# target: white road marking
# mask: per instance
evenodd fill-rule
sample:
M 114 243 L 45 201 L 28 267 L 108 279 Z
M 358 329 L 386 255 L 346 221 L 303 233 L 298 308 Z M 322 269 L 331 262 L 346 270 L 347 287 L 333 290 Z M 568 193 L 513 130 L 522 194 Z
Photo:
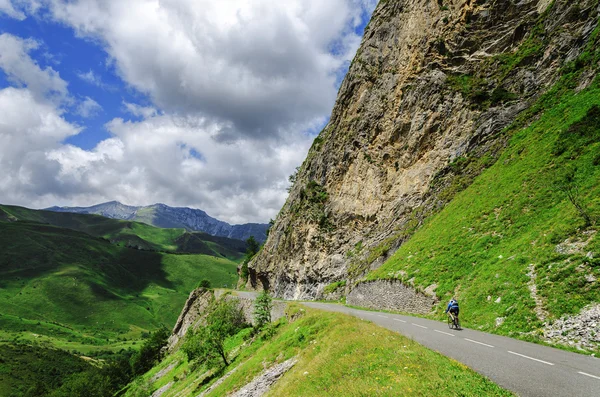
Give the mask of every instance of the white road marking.
M 403 322 L 401 323 L 405 323 L 408 322 L 400 319 L 393 319 L 396 321 Z
M 511 354 L 512 354 L 525 358 L 539 362 L 549 365 L 553 366 L 554 364 L 549 362 L 534 358 L 521 354 L 510 351 L 507 352 Z
M 436 332 L 447 335 L 451 336 L 455 336 L 454 334 L 448 333 L 443 331 L 435 330 L 434 331 Z
M 593 378 L 600 380 L 600 377 L 586 373 L 582 372 L 577 372 L 580 374 Z
M 482 345 L 487 347 L 494 348 L 494 346 L 481 342 L 473 340 L 466 338 L 464 338 L 464 340 L 474 343 Z
M 413 323 L 411 323 L 412 325 L 422 328 L 427 329 L 428 327 Z
M 387 318 L 385 319 L 389 318 L 387 316 L 379 315 L 378 316 L 378 317 Z

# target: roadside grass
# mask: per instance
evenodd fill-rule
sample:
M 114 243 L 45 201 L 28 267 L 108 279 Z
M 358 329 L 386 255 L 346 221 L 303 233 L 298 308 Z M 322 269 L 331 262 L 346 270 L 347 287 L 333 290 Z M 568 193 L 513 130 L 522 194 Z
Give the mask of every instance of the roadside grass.
M 593 107 L 600 105 L 600 89 L 596 86 L 576 94 L 567 92 L 528 127 L 516 132 L 512 137 L 509 145 L 496 163 L 484 172 L 439 213 L 431 218 L 382 266 L 368 275 L 366 279 L 381 279 L 398 278 L 420 290 L 437 283 L 436 294 L 442 300 L 434 313 L 439 314 L 447 300 L 454 296 L 461 302 L 465 326 L 515 336 L 534 337 L 543 321 L 535 315 L 536 304 L 527 285 L 531 279 L 529 269 L 532 264 L 536 274 L 537 293 L 549 320 L 576 313 L 588 304 L 600 301 L 600 289 L 597 281 L 589 281 L 600 278 L 600 263 L 596 258 L 600 253 L 600 237 L 595 226 L 587 223 L 565 193 L 564 181 L 571 175 L 571 187 L 575 187 L 577 198 L 585 210 L 595 222 L 600 221 L 600 139 Z M 561 253 L 557 246 L 569 239 L 589 242 L 584 249 Z M 496 327 L 496 319 L 505 321 Z
M 239 348 L 231 365 L 218 374 L 226 374 L 235 368 L 234 372 L 207 395 L 212 396 L 228 395 L 246 385 L 267 368 L 293 357 L 299 358 L 297 364 L 277 382 L 266 396 L 374 396 L 422 395 L 433 396 L 508 396 L 513 395 L 461 364 L 425 348 L 408 338 L 376 326 L 372 323 L 339 313 L 331 313 L 313 309 L 305 309 L 294 305 L 288 310 L 305 313 L 297 320 L 289 323 L 283 318 L 276 326 L 277 333 L 270 339 L 264 339 L 259 336 L 246 341 L 248 329 L 231 338 L 229 346 Z M 181 352 L 175 352 L 142 378 L 128 392 L 127 396 L 136 396 L 139 390 L 154 391 L 172 381 L 173 385 L 162 397 L 198 394 L 214 381 L 204 367 L 190 364 Z M 151 378 L 174 363 L 178 363 L 161 378 L 151 383 Z

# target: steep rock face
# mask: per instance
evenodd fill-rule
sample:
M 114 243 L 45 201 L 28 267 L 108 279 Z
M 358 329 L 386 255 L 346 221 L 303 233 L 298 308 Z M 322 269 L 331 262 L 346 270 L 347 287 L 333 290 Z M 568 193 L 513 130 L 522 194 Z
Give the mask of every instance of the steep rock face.
M 277 218 L 263 249 L 249 267 L 248 287 L 272 289 L 277 296 L 294 299 L 321 298 L 325 286 L 334 281 L 357 278 L 376 266 L 419 227 L 425 216 L 434 213 L 470 182 L 486 165 L 485 160 L 469 170 L 469 175 L 456 175 L 452 165 L 463 160 L 487 158 L 491 163 L 505 144 L 506 136 L 499 133 L 511 123 L 557 80 L 559 70 L 581 53 L 598 21 L 598 2 L 594 0 L 569 1 L 449 0 L 391 0 L 380 2 L 365 33 L 362 43 L 342 85 L 329 123 L 317 138 L 297 176 L 289 197 Z M 579 85 L 582 89 L 593 80 L 593 75 L 584 75 Z

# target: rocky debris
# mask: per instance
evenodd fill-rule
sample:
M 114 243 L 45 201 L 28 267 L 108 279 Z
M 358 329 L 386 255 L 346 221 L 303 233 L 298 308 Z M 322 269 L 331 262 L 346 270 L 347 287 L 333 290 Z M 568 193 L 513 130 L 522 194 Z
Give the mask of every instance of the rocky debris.
M 567 316 L 549 323 L 545 324 L 543 331 L 544 338 L 549 342 L 572 346 L 585 350 L 600 350 L 600 304 L 595 304 L 582 309 L 578 315 L 572 316 Z
M 544 321 L 548 314 L 543 308 L 543 302 L 541 298 L 537 293 L 537 287 L 536 283 L 537 275 L 534 264 L 530 264 L 528 267 L 528 274 L 527 274 L 530 279 L 528 283 L 528 287 L 530 291 L 530 294 L 535 303 L 535 312 L 538 318 L 542 321 Z
M 276 365 L 266 370 L 257 377 L 251 382 L 232 395 L 232 397 L 259 397 L 266 393 L 277 380 L 296 364 L 297 360 L 295 357 Z
M 236 372 L 236 371 L 242 364 L 239 365 L 220 378 L 214 383 L 204 391 L 195 397 L 203 397 L 207 395 L 211 392 L 221 384 L 232 375 Z
M 495 319 L 495 326 L 497 327 L 501 326 L 504 322 L 505 321 L 505 317 L 499 317 Z
M 355 280 L 382 263 L 381 257 L 391 254 L 416 228 L 410 226 L 419 215 L 437 212 L 451 196 L 443 194 L 461 174 L 449 165 L 459 157 L 497 156 L 507 137 L 499 133 L 557 81 L 561 67 L 581 53 L 598 22 L 598 8 L 594 0 L 564 1 L 551 2 L 544 0 L 444 1 L 444 7 L 436 0 L 416 1 L 381 1 L 374 12 L 356 56 L 341 86 L 329 123 L 315 141 L 271 230 L 263 249 L 249 265 L 248 288 L 269 288 L 276 296 L 291 299 L 315 299 L 331 281 Z M 544 50 L 529 54 L 504 73 L 500 59 L 514 57 L 534 33 L 544 37 Z M 581 78 L 591 82 L 596 72 L 582 72 Z M 362 248 L 360 255 L 354 253 L 358 241 Z
M 179 365 L 178 361 L 171 364 L 167 367 L 161 370 L 151 378 L 150 383 L 154 383 L 155 382 L 170 372 L 171 370 Z
M 173 386 L 174 382 L 172 381 L 155 391 L 151 396 L 152 397 L 160 397 Z
M 350 291 L 346 298 L 346 303 L 350 305 L 375 309 L 380 309 L 398 311 L 410 313 L 425 314 L 431 312 L 432 308 L 438 301 L 435 295 L 431 296 L 421 293 L 397 280 L 378 280 L 374 281 L 360 283 Z
M 582 233 L 581 236 L 572 237 L 557 245 L 555 251 L 560 254 L 572 255 L 575 254 L 584 254 L 584 250 L 586 246 L 590 243 L 596 234 L 596 230 L 589 230 Z M 593 257 L 593 253 L 588 252 L 587 255 Z

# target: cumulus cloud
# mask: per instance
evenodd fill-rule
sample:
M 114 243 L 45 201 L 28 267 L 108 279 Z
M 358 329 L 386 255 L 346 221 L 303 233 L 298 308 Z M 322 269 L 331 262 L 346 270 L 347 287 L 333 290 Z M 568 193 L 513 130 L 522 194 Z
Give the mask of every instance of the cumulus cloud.
M 48 160 L 46 154 L 48 150 L 60 147 L 63 140 L 80 132 L 80 128 L 65 121 L 53 105 L 39 101 L 31 91 L 25 88 L 18 88 L 8 87 L 0 91 L 0 168 L 2 172 L 0 176 L 0 189 L 4 202 L 19 202 L 28 201 L 44 195 L 62 195 L 62 185 L 54 178 L 61 165 L 57 162 Z
M 25 15 L 23 12 L 19 11 L 13 7 L 10 0 L 0 0 L 0 15 L 4 14 L 8 16 L 9 17 L 21 20 L 25 19 Z
M 91 118 L 97 116 L 103 110 L 101 106 L 95 101 L 89 97 L 85 97 L 83 101 L 80 102 L 76 109 L 75 113 L 79 115 L 84 118 Z
M 161 110 L 198 115 L 233 124 L 230 134 L 264 139 L 278 136 L 280 132 L 293 125 L 299 129 L 330 111 L 336 95 L 336 73 L 353 54 L 360 39 L 354 32 L 364 7 L 373 7 L 374 1 L 346 0 L 290 0 L 275 2 L 268 0 L 216 2 L 212 0 L 167 0 L 158 2 L 147 0 L 81 0 L 75 1 L 49 0 L 49 8 L 56 19 L 73 27 L 79 35 L 96 39 L 103 43 L 120 76 L 134 88 L 148 95 Z
M 123 109 L 135 117 L 137 121 L 115 118 L 105 126 L 112 136 L 89 151 L 62 143 L 66 137 L 79 132 L 79 127 L 66 123 L 55 101 L 53 107 L 47 99 L 53 97 L 68 97 L 67 85 L 53 69 L 41 67 L 27 55 L 39 45 L 36 41 L 0 36 L 0 66 L 16 86 L 13 90 L 30 93 L 33 109 L 50 112 L 63 123 L 55 139 L 31 146 L 36 160 L 19 164 L 18 173 L 32 176 L 42 169 L 44 179 L 34 193 L 13 179 L 2 182 L 21 203 L 39 207 L 53 205 L 89 205 L 115 199 L 130 204 L 150 204 L 156 202 L 201 208 L 211 215 L 233 223 L 255 221 L 264 222 L 275 215 L 285 201 L 288 176 L 303 160 L 313 139 L 309 134 L 322 126 L 331 111 L 340 77 L 361 41 L 354 31 L 376 4 L 377 0 L 290 0 L 274 2 L 270 0 L 160 0 L 40 0 L 43 8 L 37 15 L 72 27 L 78 37 L 93 40 L 104 48 L 108 61 L 131 92 L 145 96 L 151 106 L 123 101 Z M 87 98 L 71 111 L 90 116 L 101 109 L 93 99 Z M 98 74 L 90 70 L 77 75 L 82 81 L 103 88 L 104 83 Z M 17 12 L 35 12 L 36 7 L 12 7 Z
M 123 101 L 123 105 L 126 111 L 133 115 L 137 117 L 149 118 L 158 114 L 157 108 L 151 107 L 146 107 L 138 105 L 139 104 L 130 103 Z
M 60 164 L 59 178 L 65 186 L 79 186 L 83 192 L 101 191 L 104 199 L 117 199 L 127 203 L 146 204 L 166 202 L 172 205 L 188 205 L 193 202 L 213 216 L 235 223 L 267 220 L 279 210 L 285 197 L 287 172 L 301 162 L 311 142 L 308 136 L 289 144 L 272 144 L 245 138 L 229 144 L 222 144 L 213 138 L 226 126 L 216 125 L 202 117 L 161 115 L 137 122 L 114 119 L 107 127 L 114 137 L 100 143 L 94 150 L 88 151 L 69 145 L 58 148 L 48 153 L 48 158 Z
M 116 87 L 106 83 L 102 80 L 101 76 L 90 69 L 86 72 L 78 72 L 77 75 L 78 78 L 87 83 L 100 88 L 104 90 L 111 91 L 115 91 Z
M 39 47 L 40 43 L 32 39 L 23 39 L 7 33 L 0 34 L 0 68 L 4 70 L 9 80 L 16 84 L 25 86 L 39 98 L 46 97 L 51 97 L 61 101 L 65 99 L 67 95 L 67 82 L 62 79 L 57 71 L 50 67 L 42 68 L 30 57 L 29 53 Z

